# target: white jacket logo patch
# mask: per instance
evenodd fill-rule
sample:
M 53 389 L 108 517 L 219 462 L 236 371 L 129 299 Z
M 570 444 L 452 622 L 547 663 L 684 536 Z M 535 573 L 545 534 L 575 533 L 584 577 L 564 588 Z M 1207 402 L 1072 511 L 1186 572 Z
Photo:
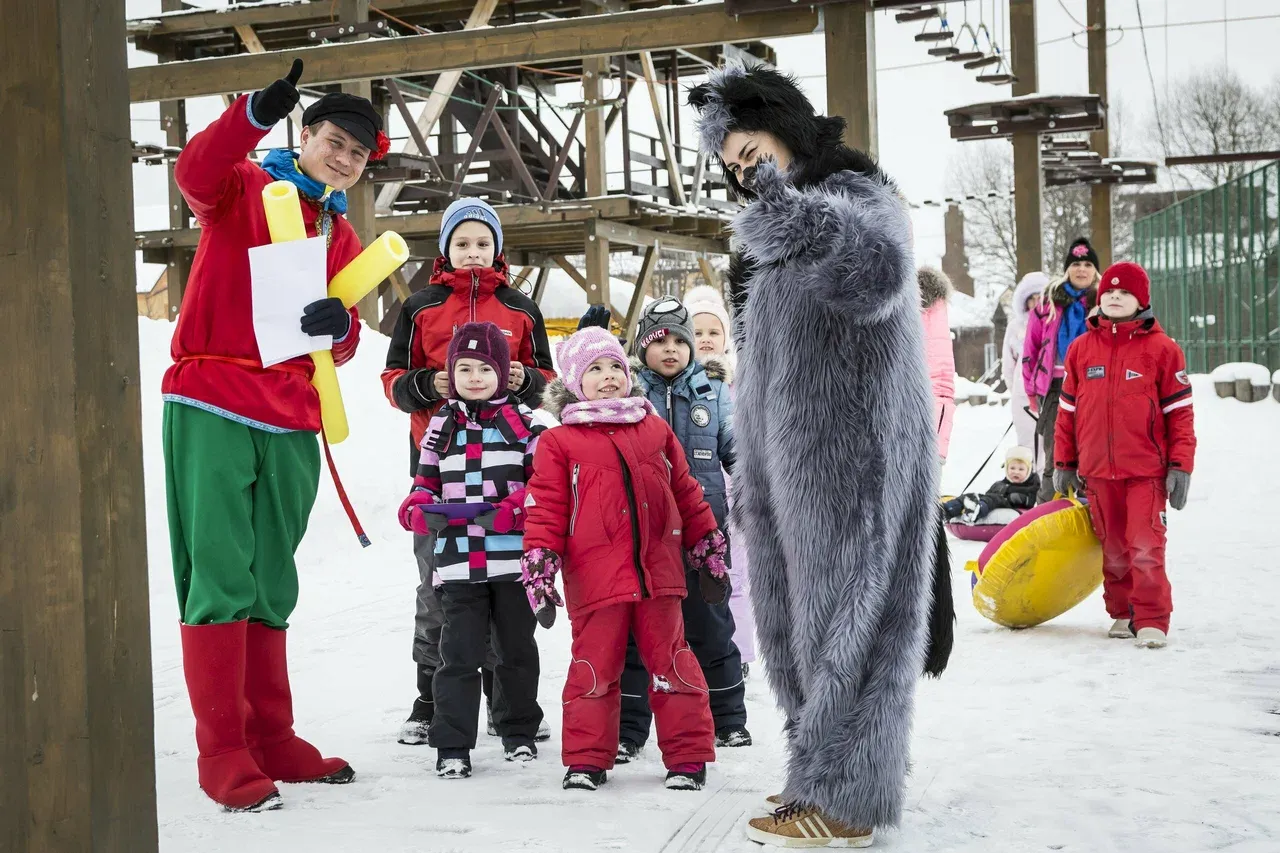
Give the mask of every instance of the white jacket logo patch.
M 700 428 L 708 426 L 711 419 L 710 411 L 706 406 L 700 405 L 695 405 L 691 410 L 690 417 L 693 423 Z
M 1105 366 L 1095 366 L 1093 367 L 1088 367 L 1086 371 L 1086 378 L 1088 379 L 1105 378 Z
M 1131 369 L 1126 369 L 1126 380 L 1131 380 L 1141 378 L 1144 376 L 1140 373 Z
M 1186 370 L 1176 371 L 1175 377 L 1178 382 L 1184 385 L 1191 385 Z

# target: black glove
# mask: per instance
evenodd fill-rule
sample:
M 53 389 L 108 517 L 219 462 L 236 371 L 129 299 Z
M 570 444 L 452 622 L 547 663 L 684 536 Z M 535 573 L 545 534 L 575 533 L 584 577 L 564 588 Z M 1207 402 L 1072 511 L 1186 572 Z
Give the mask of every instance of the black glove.
M 344 338 L 350 329 L 351 316 L 338 297 L 330 297 L 312 303 L 305 307 L 301 322 L 301 330 L 306 334 L 313 336 L 332 335 L 335 340 Z
M 608 330 L 610 326 L 611 318 L 611 313 L 609 309 L 602 305 L 592 305 L 581 318 L 578 325 L 578 330 L 589 327 L 599 327 Z
M 260 125 L 270 127 L 287 117 L 300 101 L 300 95 L 296 87 L 303 70 L 303 61 L 295 58 L 287 78 L 279 79 L 254 94 L 251 99 L 251 110 L 255 121 Z

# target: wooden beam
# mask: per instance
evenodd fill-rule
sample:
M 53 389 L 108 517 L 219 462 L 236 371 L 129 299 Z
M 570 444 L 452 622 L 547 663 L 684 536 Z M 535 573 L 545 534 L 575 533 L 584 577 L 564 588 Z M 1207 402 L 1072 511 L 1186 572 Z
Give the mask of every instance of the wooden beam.
M 663 149 L 668 177 L 668 184 L 672 193 L 673 200 L 679 208 L 687 205 L 687 199 L 683 185 L 683 180 L 680 174 L 678 154 L 672 142 L 670 131 L 661 109 L 657 89 L 657 76 L 651 53 L 643 50 L 640 54 L 641 66 L 661 144 Z
M 554 199 L 558 188 L 559 176 L 569 158 L 572 148 L 577 142 L 577 132 L 583 121 L 584 110 L 578 110 L 567 132 L 565 140 L 549 173 L 547 185 L 543 197 L 547 202 Z
M 470 129 L 472 138 L 468 150 L 456 168 L 454 180 L 449 191 L 450 197 L 456 197 L 467 176 L 472 161 L 480 146 L 483 137 L 493 116 L 503 91 L 502 87 L 498 86 L 492 90 L 478 121 L 475 127 Z
M 533 291 L 532 298 L 534 302 L 540 306 L 542 298 L 545 292 L 546 285 L 549 274 L 549 267 L 544 264 L 539 267 Z
M 483 29 L 334 44 L 273 53 L 204 59 L 130 69 L 130 101 L 142 102 L 255 90 L 286 72 L 293 57 L 306 61 L 306 81 L 311 85 L 409 75 L 437 74 L 449 70 L 480 69 L 631 52 L 712 45 L 814 33 L 820 24 L 818 12 L 806 7 L 735 18 L 725 13 L 723 3 L 704 3 L 604 15 L 540 21 Z
M 584 171 L 587 196 L 603 196 L 608 194 L 607 161 L 605 116 L 600 108 L 602 92 L 602 81 L 609 71 L 608 58 L 593 57 L 583 60 L 583 90 L 585 117 L 585 142 L 582 167 Z M 607 240 L 588 233 L 584 247 L 588 300 L 591 305 L 607 304 L 609 296 L 609 245 Z M 589 0 L 583 0 L 584 12 L 590 9 Z
M 412 153 L 416 150 L 424 154 L 430 154 L 420 139 L 430 136 L 440 119 L 464 72 L 458 69 L 443 71 L 437 79 L 419 117 L 410 127 L 418 131 L 405 146 L 404 152 Z M 473 31 L 487 26 L 497 5 L 498 0 L 477 0 L 476 5 L 464 25 L 464 31 Z M 403 182 L 393 182 L 384 186 L 378 194 L 377 205 L 379 212 L 387 212 L 403 187 Z
M 319 2 L 277 2 L 254 5 L 235 3 L 223 8 L 199 10 L 187 5 L 183 11 L 172 14 L 151 15 L 127 21 L 128 35 L 159 39 L 203 33 L 212 34 L 243 25 L 254 26 L 267 25 L 275 27 L 303 27 L 333 24 L 330 0 Z M 377 0 L 378 9 L 394 13 L 410 7 L 423 5 L 423 0 Z
M 194 252 L 188 249 L 172 248 L 166 255 L 166 297 L 168 304 L 167 318 L 171 321 L 176 321 L 194 257 Z M 161 102 L 159 108 L 161 125 L 166 135 L 166 145 L 178 148 L 185 147 L 188 140 L 188 131 L 185 100 Z M 168 162 L 166 166 L 168 181 L 168 209 L 169 225 L 171 229 L 186 229 L 189 224 L 191 212 L 177 184 L 175 171 L 176 159 Z M 161 11 L 170 11 L 182 8 L 183 0 L 162 0 Z M 168 61 L 179 59 L 178 55 L 172 54 L 163 58 Z
M 250 54 L 262 54 L 267 52 L 256 33 L 250 25 L 239 25 L 234 28 L 236 33 Z M 303 107 L 298 103 L 291 112 L 289 118 L 299 132 L 302 127 Z
M 1104 114 L 1107 108 L 1108 97 L 1106 0 L 1087 0 L 1087 37 L 1089 92 L 1101 98 Z M 1111 183 L 1100 183 L 1091 186 L 1091 241 L 1098 255 L 1101 265 L 1100 272 L 1110 266 L 1113 256 L 1112 187 Z M 1109 130 L 1105 127 L 1091 134 L 1092 150 L 1104 159 L 1110 157 Z
M 824 7 L 827 95 L 827 114 L 844 117 L 848 125 L 846 140 L 849 145 L 876 157 L 878 150 L 876 75 L 875 26 L 872 5 L 868 0 L 856 0 Z
M 700 270 L 707 284 L 718 291 L 722 292 L 722 287 L 719 275 L 706 258 L 700 257 L 697 260 Z
M 1020 277 L 1043 268 L 1042 203 L 1043 181 L 1040 140 L 1038 134 L 1029 132 L 1013 134 L 1015 227 L 1017 273 Z M 1035 0 L 1009 0 L 1009 23 L 1012 57 L 1012 72 L 1017 78 L 1012 87 L 1014 97 L 1036 93 L 1038 85 L 1037 34 Z
M 670 251 L 706 254 L 728 254 L 727 240 L 662 232 L 607 220 L 595 219 L 587 221 L 587 233 L 609 241 L 637 247 L 647 247 L 661 243 L 663 249 Z
M 346 218 L 353 227 L 363 247 L 370 245 L 378 235 L 376 221 L 374 186 L 365 180 L 347 190 L 348 206 Z M 339 22 L 344 25 L 368 23 L 370 0 L 338 0 Z M 374 288 L 356 305 L 361 317 L 370 328 L 378 328 L 381 320 L 378 289 Z M 341 91 L 370 100 L 373 98 L 371 81 L 344 82 Z M 366 35 L 355 35 L 350 43 L 358 44 L 368 39 Z
M 653 272 L 660 254 L 660 246 L 656 244 L 647 248 L 636 282 L 635 289 L 623 322 L 623 337 L 629 341 L 634 340 L 634 335 L 644 303 L 644 297 L 650 286 Z
M 587 294 L 589 304 L 605 304 L 613 315 L 618 317 L 625 316 L 612 304 L 607 295 L 598 302 L 597 299 L 600 292 L 595 286 L 562 255 L 552 255 L 551 260 L 573 280 Z
M 424 158 L 434 170 L 436 179 L 444 180 L 444 175 L 437 160 L 431 153 L 422 129 L 417 125 L 411 113 L 400 89 L 394 79 L 388 78 L 383 81 L 397 110 L 407 125 L 411 138 L 416 146 L 418 155 Z M 380 194 L 377 205 L 381 205 L 382 199 Z
M 133 214 L 124 0 L 0 0 L 0 48 L 5 77 L 0 103 L 10 155 L 0 199 L 0 278 L 5 284 L 5 309 L 0 314 L 0 332 L 10 353 L 0 379 L 0 453 L 4 467 L 0 503 L 0 831 L 0 851 L 154 853 L 158 846 L 143 440 L 134 254 L 130 244 Z

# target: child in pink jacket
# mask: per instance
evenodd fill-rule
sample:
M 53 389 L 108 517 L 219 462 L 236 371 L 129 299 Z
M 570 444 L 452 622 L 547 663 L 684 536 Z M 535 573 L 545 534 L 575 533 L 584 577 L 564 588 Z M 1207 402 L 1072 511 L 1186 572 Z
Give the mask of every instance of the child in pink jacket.
M 934 398 L 934 421 L 938 439 L 938 451 L 941 462 L 945 462 L 948 452 L 954 414 L 955 367 L 948 313 L 948 302 L 952 289 L 949 278 L 936 268 L 926 266 L 918 268 L 918 275 L 927 364 Z

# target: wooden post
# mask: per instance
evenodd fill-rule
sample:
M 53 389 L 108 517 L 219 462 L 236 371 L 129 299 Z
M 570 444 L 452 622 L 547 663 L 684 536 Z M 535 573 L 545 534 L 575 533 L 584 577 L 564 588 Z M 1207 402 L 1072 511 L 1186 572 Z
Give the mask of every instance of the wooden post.
M 1014 158 L 1015 224 L 1017 273 L 1019 277 L 1043 268 L 1042 229 L 1042 194 L 1043 182 L 1039 135 L 1034 133 L 1016 133 L 1012 139 Z M 1013 96 L 1019 96 L 1034 93 L 1038 90 L 1037 31 L 1034 0 L 1010 0 L 1009 9 L 1012 61 L 1012 73 L 1018 78 L 1012 87 Z
M 875 37 L 873 12 L 869 0 L 855 0 L 823 7 L 826 55 L 827 115 L 844 117 L 848 124 L 846 143 L 876 158 L 878 150 Z
M 191 250 L 174 247 L 167 252 L 167 284 L 168 318 L 171 322 L 177 319 L 194 255 Z M 166 144 L 175 147 L 184 147 L 188 139 L 188 131 L 185 100 L 164 101 L 160 105 L 161 125 L 166 134 Z M 168 180 L 168 207 L 169 225 L 171 229 L 184 229 L 188 227 L 191 212 L 176 183 L 175 172 L 176 161 L 170 161 L 167 166 Z M 162 0 L 161 12 L 177 11 L 184 8 L 184 0 Z M 164 58 L 170 61 L 179 60 L 186 58 L 175 53 Z
M 605 115 L 600 106 L 602 90 L 602 78 L 607 72 L 607 58 L 597 57 L 583 60 L 584 75 L 585 145 L 583 165 L 587 197 L 592 198 L 607 196 L 606 145 Z M 609 299 L 609 242 L 605 239 L 589 234 L 584 245 L 588 302 L 592 305 L 606 305 Z M 590 0 L 583 0 L 583 10 L 589 14 L 592 7 Z
M 346 218 L 353 227 L 363 246 L 369 246 L 377 237 L 374 184 L 362 180 L 347 191 L 348 207 Z M 369 22 L 369 0 L 339 0 L 339 18 L 342 26 Z M 380 321 L 378 290 L 375 288 L 356 304 L 361 317 L 370 328 L 378 328 Z M 372 85 L 370 80 L 342 84 L 342 91 L 368 99 L 372 99 Z M 363 40 L 366 36 L 359 34 L 348 40 Z
M 1105 116 L 1108 105 L 1106 6 L 1105 0 L 1088 0 L 1087 11 L 1087 34 L 1089 93 L 1100 95 Z M 1113 261 L 1112 184 L 1103 183 L 1094 185 L 1091 189 L 1091 242 L 1097 253 L 1103 270 Z M 1108 127 L 1104 128 L 1091 134 L 1092 149 L 1104 159 L 1110 156 Z
M 663 155 L 666 165 L 672 204 L 678 207 L 685 207 L 687 203 L 682 176 L 679 170 L 680 165 L 678 153 L 673 144 L 667 119 L 663 116 L 657 91 L 656 71 L 651 53 L 642 51 L 640 55 L 642 71 L 649 94 L 660 143 L 663 149 Z
M 154 853 L 158 846 L 138 340 L 136 302 L 124 0 L 0 0 L 0 51 L 6 69 L 0 111 L 10 149 L 0 176 L 0 278 L 6 285 L 0 332 L 11 356 L 0 376 L 0 466 L 0 693 L 0 850 L 27 853 Z

